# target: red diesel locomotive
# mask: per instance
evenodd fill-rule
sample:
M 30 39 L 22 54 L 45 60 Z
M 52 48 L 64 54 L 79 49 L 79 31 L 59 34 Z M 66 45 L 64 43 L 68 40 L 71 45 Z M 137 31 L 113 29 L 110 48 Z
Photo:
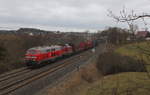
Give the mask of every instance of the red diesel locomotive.
M 28 49 L 25 55 L 25 64 L 28 66 L 33 66 L 42 64 L 48 62 L 53 61 L 57 59 L 62 57 L 63 56 L 70 55 L 74 53 L 82 51 L 93 47 L 93 45 L 92 41 L 88 41 L 86 42 L 82 42 L 78 45 L 76 46 L 67 44 L 63 46 L 57 45 L 53 46 L 41 47 L 36 47 Z

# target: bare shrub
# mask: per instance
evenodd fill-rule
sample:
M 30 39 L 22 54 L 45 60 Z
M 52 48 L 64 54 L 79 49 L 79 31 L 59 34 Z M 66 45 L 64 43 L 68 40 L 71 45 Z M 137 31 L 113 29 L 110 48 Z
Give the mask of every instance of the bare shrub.
M 98 59 L 97 66 L 97 67 L 101 74 L 102 73 L 104 75 L 113 74 L 123 72 L 144 72 L 146 71 L 143 65 L 137 60 L 135 60 L 131 58 L 126 56 L 122 56 L 116 53 L 112 52 L 108 52 L 101 54 Z
M 83 72 L 85 73 L 81 75 L 81 78 L 85 81 L 89 83 L 95 82 L 94 81 L 94 77 L 90 74 L 87 72 Z
M 97 58 L 99 57 L 93 57 L 93 59 L 91 60 L 89 60 L 90 65 L 89 63 L 88 65 L 81 68 L 79 72 L 80 72 L 81 79 L 89 83 L 93 83 L 93 82 L 101 77 L 101 75 L 100 75 L 96 66 Z
M 90 61 L 89 60 L 90 64 L 86 64 L 86 66 L 81 67 L 78 71 L 74 72 L 68 77 L 63 80 L 65 81 L 60 81 L 62 82 L 57 85 L 49 89 L 48 90 L 48 95 L 79 95 L 79 94 L 85 87 L 90 85 L 92 83 L 100 78 L 99 73 L 96 67 L 96 59 L 91 60 Z

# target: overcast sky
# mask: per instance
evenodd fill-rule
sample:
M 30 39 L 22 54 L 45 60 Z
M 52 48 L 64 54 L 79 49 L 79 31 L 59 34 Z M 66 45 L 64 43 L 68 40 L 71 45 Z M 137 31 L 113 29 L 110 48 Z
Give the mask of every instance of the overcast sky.
M 33 27 L 48 30 L 64 30 L 69 31 L 77 29 L 80 30 L 101 30 L 107 28 L 105 27 L 114 26 L 119 26 L 124 28 L 128 26 L 125 24 L 120 23 L 116 23 L 113 19 L 107 16 L 108 12 L 107 9 L 112 10 L 115 14 L 119 14 L 119 11 L 125 6 L 129 11 L 133 9 L 138 13 L 146 12 L 150 12 L 150 0 L 0 0 L 0 29 L 5 28 L 9 29 L 10 28 L 29 27 Z M 144 28 L 143 24 L 138 22 L 137 22 L 141 29 Z

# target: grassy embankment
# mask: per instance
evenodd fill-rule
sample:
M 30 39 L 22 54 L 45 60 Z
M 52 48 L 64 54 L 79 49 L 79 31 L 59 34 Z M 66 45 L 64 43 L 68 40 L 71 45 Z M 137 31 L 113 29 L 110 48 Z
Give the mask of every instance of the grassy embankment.
M 150 77 L 148 76 L 150 71 L 150 42 L 141 42 L 143 43 L 138 43 L 126 45 L 119 48 L 115 50 L 115 52 L 123 56 L 127 56 L 135 60 L 138 60 L 139 63 L 140 61 L 147 70 L 147 72 L 124 72 L 116 74 L 105 76 L 100 80 L 96 82 L 89 87 L 88 88 L 85 94 L 81 94 L 84 95 L 149 95 L 150 91 Z M 118 60 L 120 60 L 119 57 Z
M 39 94 L 42 95 L 149 95 L 150 91 L 150 77 L 148 77 L 148 73 L 145 71 L 149 72 L 150 68 L 149 64 L 150 60 L 149 52 L 147 51 L 150 51 L 150 42 L 146 43 L 145 41 L 144 43 L 130 44 L 122 46 L 121 47 L 114 50 L 113 51 L 112 47 L 107 47 L 106 49 L 107 51 L 101 54 L 97 57 L 93 59 L 90 63 L 93 63 L 91 64 L 86 66 L 86 69 L 80 68 L 81 69 L 77 72 L 60 84 L 53 88 L 48 89 L 47 93 L 45 94 Z

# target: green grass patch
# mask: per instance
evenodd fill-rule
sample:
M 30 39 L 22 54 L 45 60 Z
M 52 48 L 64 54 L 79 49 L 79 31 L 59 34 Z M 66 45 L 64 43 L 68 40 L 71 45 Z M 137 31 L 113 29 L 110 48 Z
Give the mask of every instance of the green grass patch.
M 93 84 L 92 85 L 90 88 L 88 88 L 86 95 L 149 95 L 150 87 L 150 81 L 146 74 L 147 73 L 139 72 L 127 72 L 129 73 L 124 73 L 113 75 L 107 76 Z

